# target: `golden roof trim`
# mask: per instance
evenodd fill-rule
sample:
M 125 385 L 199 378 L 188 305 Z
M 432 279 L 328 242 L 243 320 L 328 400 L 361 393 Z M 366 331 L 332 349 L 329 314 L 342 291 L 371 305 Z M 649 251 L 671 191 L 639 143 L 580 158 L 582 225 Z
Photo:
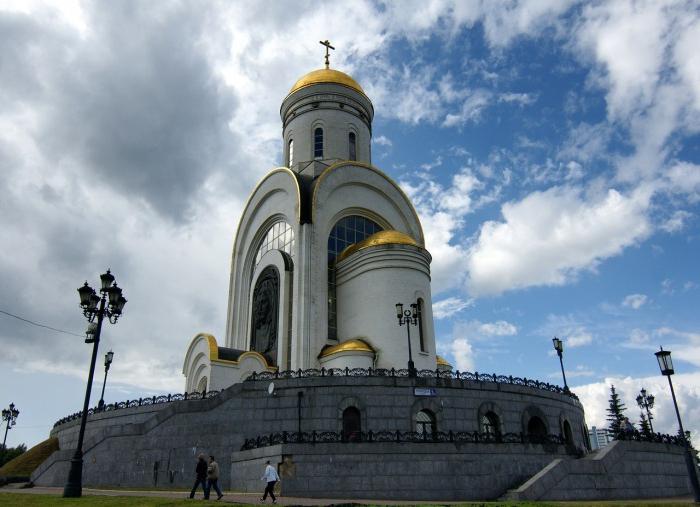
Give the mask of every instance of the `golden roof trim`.
M 362 240 L 347 247 L 337 256 L 336 262 L 340 262 L 354 253 L 360 250 L 377 246 L 393 244 L 416 246 L 415 247 L 421 248 L 418 242 L 408 234 L 394 230 L 379 231 Z
M 343 352 L 370 352 L 375 353 L 374 348 L 369 343 L 362 339 L 351 339 L 335 345 L 323 347 L 318 357 L 321 358 Z
M 359 93 L 367 98 L 367 96 L 362 88 L 357 81 L 347 74 L 343 72 L 333 69 L 317 69 L 306 74 L 297 80 L 288 93 L 287 97 L 302 89 L 316 84 L 329 83 L 341 85 L 351 89 Z
M 447 360 L 442 357 L 438 355 L 436 355 L 436 362 L 438 366 L 448 366 L 452 367 L 452 366 Z

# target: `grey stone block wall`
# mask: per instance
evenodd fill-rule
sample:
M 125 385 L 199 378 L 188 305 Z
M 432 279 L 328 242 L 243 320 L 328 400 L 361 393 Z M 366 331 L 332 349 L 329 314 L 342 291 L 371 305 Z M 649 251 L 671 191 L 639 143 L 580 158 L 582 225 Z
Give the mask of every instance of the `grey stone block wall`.
M 555 460 L 549 465 L 518 488 L 508 493 L 505 498 L 512 500 L 593 500 L 658 498 L 688 495 L 691 491 L 684 455 L 684 449 L 678 446 L 668 444 L 630 441 L 616 441 L 580 460 Z
M 266 459 L 276 464 L 280 470 L 282 495 L 327 498 L 448 501 L 497 498 L 507 489 L 519 484 L 538 471 L 552 460 L 553 454 L 544 450 L 541 445 L 501 444 L 399 443 L 370 443 L 348 444 L 335 443 L 331 444 L 285 444 L 235 453 L 232 458 L 231 483 L 234 489 L 250 492 L 262 491 L 264 483 L 260 480 Z M 561 445 L 554 456 L 566 456 Z
M 231 482 L 232 456 L 240 450 L 245 439 L 276 432 L 297 430 L 297 392 L 303 392 L 301 431 L 339 431 L 342 427 L 342 410 L 351 404 L 362 412 L 362 430 L 414 430 L 415 413 L 425 407 L 435 412 L 438 431 L 479 431 L 479 407 L 488 402 L 499 410 L 504 432 L 520 433 L 523 429 L 523 413 L 530 407 L 536 407 L 544 414 L 550 433 L 558 434 L 561 415 L 568 419 L 574 430 L 574 446 L 583 447 L 583 435 L 576 429 L 584 424 L 583 408 L 575 399 L 558 393 L 517 385 L 424 378 L 415 379 L 384 377 L 321 377 L 275 380 L 276 396 L 268 395 L 268 381 L 243 382 L 225 390 L 217 397 L 126 409 L 94 415 L 89 418 L 84 446 L 84 485 L 89 486 L 159 487 L 190 487 L 193 480 L 196 457 L 200 452 L 216 455 L 221 467 L 221 485 L 226 489 L 239 486 Z M 512 478 L 530 476 L 563 452 L 560 445 L 538 450 L 531 446 L 521 446 L 520 452 L 504 444 L 453 446 L 423 454 L 425 443 L 414 444 L 422 457 L 414 466 L 419 470 L 451 470 L 477 448 L 476 456 L 502 452 L 512 454 L 511 458 L 492 462 L 495 468 L 480 476 L 484 482 L 492 482 L 491 475 L 517 467 L 504 476 Z M 75 445 L 78 420 L 55 427 L 51 434 L 58 437 L 62 450 L 54 454 L 32 475 L 35 484 L 61 486 L 65 483 L 71 447 Z M 398 471 L 410 465 L 409 457 L 418 451 L 405 452 L 412 445 L 406 444 L 383 455 L 382 444 L 336 444 L 330 452 L 338 452 L 349 468 L 358 467 L 358 457 L 389 463 Z M 294 493 L 305 496 L 320 493 L 311 477 L 298 482 Z M 251 478 L 259 489 L 262 460 L 249 462 Z M 436 388 L 437 397 L 413 396 L 415 386 Z M 300 463 L 313 464 L 314 454 L 310 450 Z M 361 480 L 377 483 L 377 491 L 382 491 L 380 480 L 373 477 Z M 447 484 L 440 474 L 432 471 L 436 483 Z M 466 462 L 461 465 L 467 472 L 478 465 Z M 462 491 L 457 483 L 451 482 L 446 487 Z M 366 449 L 359 453 L 350 448 L 355 445 Z M 468 488 L 480 490 L 474 482 Z M 510 479 L 497 485 L 504 488 Z M 440 454 L 450 458 L 433 459 Z M 282 460 L 281 450 L 276 459 Z

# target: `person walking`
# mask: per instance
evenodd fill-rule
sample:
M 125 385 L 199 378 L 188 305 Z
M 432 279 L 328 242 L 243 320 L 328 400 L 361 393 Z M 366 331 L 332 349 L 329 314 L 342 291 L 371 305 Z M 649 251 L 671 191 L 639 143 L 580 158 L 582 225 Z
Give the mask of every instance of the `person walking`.
M 207 465 L 204 454 L 199 454 L 196 469 L 196 479 L 190 494 L 189 497 L 190 499 L 194 498 L 196 490 L 200 483 L 201 483 L 204 493 L 204 497 L 207 498 L 208 494 L 206 481 L 207 477 Z
M 279 481 L 279 476 L 275 468 L 271 465 L 269 459 L 266 463 L 265 471 L 261 479 L 262 480 L 266 481 L 267 484 L 264 493 L 263 497 L 259 500 L 264 503 L 267 497 L 268 493 L 272 499 L 272 503 L 276 505 L 276 498 L 274 494 L 274 487 L 277 481 Z
M 219 466 L 215 459 L 213 455 L 210 455 L 207 470 L 207 486 L 206 490 L 205 499 L 209 499 L 210 493 L 212 488 L 215 490 L 218 496 L 217 500 L 219 500 L 224 496 L 220 489 L 218 485 L 219 471 Z

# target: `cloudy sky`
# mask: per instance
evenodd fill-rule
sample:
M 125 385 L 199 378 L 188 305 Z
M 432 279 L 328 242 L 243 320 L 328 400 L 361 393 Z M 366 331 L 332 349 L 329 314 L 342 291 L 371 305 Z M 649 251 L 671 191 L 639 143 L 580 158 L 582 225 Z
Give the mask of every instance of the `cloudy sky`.
M 271 2 L 41 2 L 0 0 L 0 404 L 15 402 L 21 412 L 7 445 L 44 440 L 54 420 L 81 408 L 90 349 L 80 337 L 85 327 L 75 290 L 85 280 L 96 286 L 99 274 L 110 266 L 129 301 L 118 325 L 105 327 L 100 352 L 116 351 L 105 398 L 110 401 L 183 390 L 182 359 L 190 339 L 203 330 L 223 339 L 232 241 L 242 206 L 258 179 L 282 161 L 279 104 L 298 77 L 322 65 L 321 38 L 336 45 L 331 65 L 356 77 L 375 104 L 373 163 L 399 182 L 417 205 L 432 256 L 433 294 L 438 352 L 461 370 L 504 373 L 562 383 L 551 340 L 555 335 L 563 339 L 569 383 L 584 401 L 589 425 L 604 426 L 609 384 L 617 385 L 632 421 L 640 416 L 634 399 L 642 386 L 657 396 L 655 429 L 676 433 L 666 379 L 660 376 L 653 353 L 661 345 L 673 351 L 676 367 L 675 384 L 685 422 L 700 445 L 700 127 L 700 10 L 696 2 L 671 1 L 582 3 L 559 0 L 464 2 L 435 1 Z M 98 400 L 103 371 L 99 366 L 93 400 Z M 9 314 L 64 332 L 36 326 Z

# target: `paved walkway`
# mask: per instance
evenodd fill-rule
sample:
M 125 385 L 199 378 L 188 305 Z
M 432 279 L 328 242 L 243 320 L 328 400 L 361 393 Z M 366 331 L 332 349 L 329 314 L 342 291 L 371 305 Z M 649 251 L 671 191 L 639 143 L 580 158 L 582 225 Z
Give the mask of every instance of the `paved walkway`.
M 352 504 L 361 505 L 424 505 L 431 502 L 424 501 L 360 500 L 338 499 L 326 499 L 287 497 L 277 496 L 277 505 L 319 506 L 346 505 Z M 189 496 L 189 492 L 182 490 L 177 491 L 165 490 L 118 490 L 83 488 L 83 495 L 106 496 L 127 496 L 156 497 L 182 499 Z M 261 494 L 224 492 L 225 495 L 219 503 L 240 504 L 259 504 Z M 0 499 L 3 492 L 8 492 L 24 494 L 41 494 L 61 496 L 64 488 L 56 487 L 37 487 L 25 489 L 18 489 L 11 487 L 0 488 Z M 635 500 L 623 500 L 615 501 L 616 504 L 634 506 L 649 503 L 672 503 L 687 502 L 692 505 L 692 497 L 675 498 Z M 441 505 L 471 504 L 480 506 L 483 502 L 446 502 L 432 502 Z M 196 500 L 202 500 L 202 493 L 200 489 L 195 496 Z M 271 504 L 269 497 L 265 504 Z M 597 502 L 590 502 L 589 505 L 596 505 Z M 211 499 L 215 501 L 215 492 Z M 568 502 L 560 502 L 564 504 Z

